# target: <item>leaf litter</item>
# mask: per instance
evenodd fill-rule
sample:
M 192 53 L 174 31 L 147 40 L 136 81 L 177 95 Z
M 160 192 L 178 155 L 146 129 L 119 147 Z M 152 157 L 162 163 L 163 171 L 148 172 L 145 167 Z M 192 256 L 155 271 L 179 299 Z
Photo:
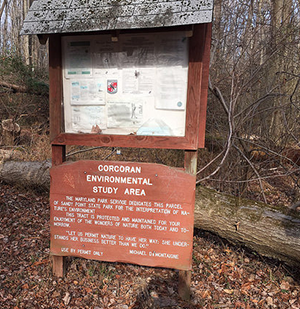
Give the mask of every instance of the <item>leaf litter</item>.
M 53 277 L 49 247 L 50 230 L 49 221 L 49 200 L 47 196 L 36 195 L 31 192 L 26 192 L 0 183 L 0 308 L 83 308 L 104 309 L 108 308 L 121 309 L 166 308 L 288 308 L 296 309 L 300 308 L 299 270 L 292 269 L 278 262 L 266 259 L 250 251 L 230 244 L 217 236 L 204 231 L 195 230 L 191 289 L 192 295 L 190 302 L 181 301 L 178 294 L 178 270 L 157 268 L 118 263 L 110 263 L 71 257 L 67 257 L 67 272 L 65 278 Z

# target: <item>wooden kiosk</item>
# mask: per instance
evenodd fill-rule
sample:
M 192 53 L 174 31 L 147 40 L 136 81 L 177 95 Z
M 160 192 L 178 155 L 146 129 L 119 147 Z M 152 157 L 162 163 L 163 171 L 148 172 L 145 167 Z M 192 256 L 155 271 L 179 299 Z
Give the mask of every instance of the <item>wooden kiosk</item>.
M 201 1 L 129 0 L 107 1 L 102 0 L 86 1 L 77 0 L 57 1 L 40 0 L 33 2 L 23 26 L 22 34 L 38 34 L 41 43 L 49 42 L 50 114 L 50 134 L 52 146 L 52 162 L 50 195 L 51 219 L 51 253 L 53 257 L 53 273 L 58 276 L 64 276 L 64 256 L 76 256 L 98 260 L 126 262 L 142 265 L 176 268 L 180 270 L 180 296 L 188 299 L 192 262 L 193 226 L 193 213 L 195 193 L 195 178 L 197 162 L 197 149 L 204 146 L 213 0 Z M 185 153 L 184 170 L 151 163 L 96 161 L 65 162 L 66 145 L 145 148 L 184 149 Z

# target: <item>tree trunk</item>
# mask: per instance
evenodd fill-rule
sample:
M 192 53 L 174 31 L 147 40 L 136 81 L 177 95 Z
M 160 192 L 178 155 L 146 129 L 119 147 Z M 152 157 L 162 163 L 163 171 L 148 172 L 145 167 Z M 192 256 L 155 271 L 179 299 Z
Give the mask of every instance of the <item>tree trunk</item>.
M 197 187 L 195 211 L 195 227 L 205 230 L 213 232 L 226 239 L 232 242 L 242 244 L 251 249 L 265 256 L 278 259 L 295 266 L 300 267 L 300 214 L 297 210 L 293 210 L 286 207 L 273 206 L 266 204 L 220 193 L 214 190 L 202 187 Z
M 300 214 L 297 210 L 293 210 L 286 207 L 277 207 L 220 193 L 214 190 L 198 186 L 196 192 L 195 215 L 194 223 L 196 228 L 213 232 L 233 243 L 241 244 L 265 256 L 278 259 L 294 266 L 300 267 Z M 41 190 L 49 190 L 50 179 L 49 174 L 50 162 L 22 162 L 6 161 L 0 165 L 0 180 L 10 183 L 28 186 L 37 188 Z
M 7 0 L 4 0 L 1 6 L 0 11 L 0 20 L 2 17 L 2 15 L 7 4 Z
M 2 133 L 0 137 L 0 145 L 13 146 L 15 138 L 20 135 L 20 126 L 12 119 L 5 119 L 7 120 L 2 120 L 0 133 L 1 132 Z
M 24 86 L 14 84 L 10 83 L 0 80 L 0 86 L 3 87 L 11 89 L 13 91 L 23 93 L 27 92 L 27 88 Z
M 26 86 L 18 85 L 10 83 L 0 80 L 0 87 L 3 87 L 8 89 L 11 91 L 19 93 L 26 93 L 40 95 L 47 96 L 49 95 L 48 90 L 49 92 L 49 85 L 43 82 L 36 82 L 35 85 L 30 87 Z
M 1 165 L 1 157 L 0 159 L 0 180 L 8 183 L 37 189 L 40 191 L 45 190 L 49 191 L 50 183 L 50 179 L 49 170 L 52 164 L 48 161 L 40 162 L 33 162 L 11 161 L 4 161 Z

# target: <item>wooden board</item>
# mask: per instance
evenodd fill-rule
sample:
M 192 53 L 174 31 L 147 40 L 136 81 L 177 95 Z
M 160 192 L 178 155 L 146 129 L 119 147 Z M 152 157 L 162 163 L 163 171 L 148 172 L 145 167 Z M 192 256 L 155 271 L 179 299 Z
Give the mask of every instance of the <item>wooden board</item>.
M 51 215 L 51 253 L 56 256 L 77 256 L 92 259 L 107 261 L 117 261 L 149 266 L 165 267 L 186 270 L 191 269 L 192 258 L 195 187 L 195 176 L 189 174 L 180 169 L 171 168 L 163 165 L 143 163 L 96 161 L 79 161 L 74 163 L 66 163 L 51 168 L 51 186 L 50 193 Z
M 51 35 L 49 39 L 49 103 L 50 125 L 50 140 L 53 140 L 62 130 L 62 121 L 63 117 L 61 103 L 62 105 L 62 70 L 61 39 L 61 35 Z

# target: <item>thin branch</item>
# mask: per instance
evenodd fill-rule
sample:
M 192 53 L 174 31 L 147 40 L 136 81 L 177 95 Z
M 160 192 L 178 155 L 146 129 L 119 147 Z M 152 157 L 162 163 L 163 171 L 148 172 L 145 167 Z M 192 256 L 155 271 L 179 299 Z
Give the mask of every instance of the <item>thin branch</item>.
M 66 157 L 68 157 L 76 155 L 80 153 L 82 153 L 98 149 L 103 148 L 103 146 L 98 146 L 96 147 L 85 149 L 80 150 L 72 152 L 66 155 Z
M 265 203 L 267 203 L 266 197 L 264 193 L 263 185 L 262 184 L 261 177 L 256 169 L 252 163 L 245 155 L 237 146 L 233 145 L 233 146 L 242 156 L 248 163 L 251 167 L 256 175 L 259 182 L 259 184 L 263 198 Z
M 300 78 L 300 74 L 296 74 L 292 72 L 283 71 L 279 71 L 275 73 L 278 75 L 279 74 L 284 74 L 299 78 Z
M 117 151 L 118 149 L 116 146 L 111 152 L 111 153 L 101 160 L 106 160 L 107 159 Z
M 240 139 L 253 145 L 257 146 L 257 147 L 262 149 L 268 153 L 270 153 L 284 159 L 288 161 L 293 165 L 295 165 L 295 164 L 292 160 L 287 157 L 264 146 L 249 140 L 247 140 L 236 136 L 233 138 L 240 140 Z
M 201 173 L 214 162 L 224 153 L 224 150 L 222 151 L 212 160 L 198 171 L 197 170 L 197 175 Z
M 298 79 L 293 91 L 291 95 L 290 96 L 290 104 L 291 102 L 294 106 L 295 105 L 293 101 L 293 97 L 295 94 L 298 87 L 300 83 L 300 79 Z
M 225 161 L 228 156 L 231 147 L 233 132 L 232 113 L 231 107 L 232 109 L 232 105 L 231 103 L 228 110 L 226 106 L 228 118 L 229 132 L 226 145 L 226 149 L 223 157 L 220 163 L 213 173 L 197 181 L 196 183 L 200 183 L 200 182 L 208 179 L 214 175 L 220 170 L 223 165 Z M 221 151 L 220 156 L 222 153 Z M 225 108 L 226 104 L 224 107 Z M 216 158 L 213 160 L 214 161 Z M 198 172 L 197 174 L 199 174 Z
M 8 88 L 14 90 L 15 92 L 19 92 L 24 93 L 28 90 L 27 89 L 25 86 L 21 86 L 14 84 L 8 83 L 4 81 L 0 81 L 0 86 Z
M 209 175 L 201 179 L 197 180 L 197 184 L 205 180 L 209 179 L 213 176 L 220 170 L 224 163 L 229 153 L 231 146 L 231 134 L 230 136 L 229 134 L 227 143 L 226 148 L 226 150 L 224 155 L 220 163 L 216 169 Z
M 254 178 L 247 180 L 230 180 L 216 179 L 214 178 L 209 180 L 214 181 L 220 182 L 233 183 L 244 183 L 258 181 L 259 179 L 263 180 L 267 179 L 271 179 L 279 177 L 285 177 L 293 175 L 295 173 L 300 172 L 300 168 L 299 168 L 292 171 L 285 173 L 286 174 L 276 175 L 261 176 L 258 178 Z
M 252 103 L 237 114 L 233 116 L 235 117 L 233 118 L 237 118 L 238 117 L 245 112 L 254 106 L 254 105 L 262 103 L 263 101 L 271 97 L 275 97 L 280 95 L 281 94 L 276 94 L 270 93 L 272 90 L 270 92 L 265 95 L 254 102 Z M 246 117 L 250 114 L 248 113 L 245 117 Z
M 223 108 L 227 115 L 228 115 L 229 111 L 227 106 L 226 103 L 226 102 L 221 92 L 218 87 L 214 86 L 213 88 L 211 81 L 209 77 L 209 88 L 213 94 L 214 94 L 221 104 Z
M 89 149 L 84 149 L 76 151 L 73 152 L 66 155 L 66 157 L 69 157 L 77 154 L 86 152 L 94 150 L 103 148 L 103 146 L 96 146 L 98 147 L 87 148 Z M 115 153 L 118 149 L 116 146 L 111 152 L 111 153 L 101 160 L 105 160 Z
M 0 20 L 2 17 L 2 15 L 4 11 L 5 7 L 7 4 L 7 0 L 4 0 L 0 9 Z

